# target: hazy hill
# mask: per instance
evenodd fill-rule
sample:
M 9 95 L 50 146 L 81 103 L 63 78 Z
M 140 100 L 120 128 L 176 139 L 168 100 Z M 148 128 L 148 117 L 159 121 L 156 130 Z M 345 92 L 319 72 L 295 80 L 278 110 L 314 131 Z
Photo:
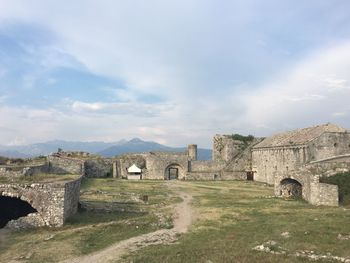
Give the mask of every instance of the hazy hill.
M 103 156 L 110 157 L 126 153 L 148 152 L 153 151 L 161 151 L 182 152 L 188 149 L 185 147 L 171 147 L 160 144 L 155 142 L 149 141 L 144 141 L 135 137 L 134 139 L 118 145 L 112 146 L 102 151 L 97 153 Z M 198 159 L 203 160 L 207 160 L 211 159 L 212 151 L 208 149 L 204 149 L 198 148 Z
M 186 150 L 186 147 L 176 148 L 163 145 L 150 141 L 145 141 L 135 138 L 129 141 L 124 140 L 109 143 L 103 142 L 89 142 L 69 141 L 57 140 L 27 145 L 15 146 L 0 146 L 0 156 L 24 158 L 42 155 L 47 155 L 53 152 L 57 152 L 59 147 L 65 151 L 81 151 L 100 154 L 105 157 L 110 157 L 125 153 L 134 153 L 154 151 L 166 151 L 181 152 Z M 198 149 L 198 159 L 203 160 L 207 160 L 211 159 L 211 150 L 207 149 Z

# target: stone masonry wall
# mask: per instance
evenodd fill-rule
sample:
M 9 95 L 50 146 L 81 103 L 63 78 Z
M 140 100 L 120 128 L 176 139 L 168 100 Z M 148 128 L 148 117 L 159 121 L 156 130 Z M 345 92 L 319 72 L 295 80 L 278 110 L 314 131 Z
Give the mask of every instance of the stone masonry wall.
M 146 160 L 147 174 L 142 178 L 147 179 L 164 179 L 166 170 L 170 165 L 177 165 L 182 168 L 179 171 L 179 179 L 184 179 L 188 170 L 188 157 L 187 153 L 180 153 L 160 152 L 153 152 L 155 153 L 150 153 L 146 156 Z
M 32 227 L 47 226 L 58 227 L 62 226 L 67 218 L 75 213 L 77 210 L 79 198 L 80 184 L 81 178 L 72 181 L 51 183 L 35 183 L 31 184 L 27 183 L 23 184 L 16 183 L 10 184 L 0 184 L 0 196 L 6 196 L 18 198 L 29 203 L 33 208 L 37 210 L 37 213 L 30 214 L 26 217 L 22 217 L 17 220 L 10 221 L 10 226 L 18 228 L 32 226 Z
M 67 157 L 51 155 L 49 157 L 48 155 L 49 169 L 49 173 L 60 174 L 78 174 L 76 175 L 84 174 L 84 161 Z
M 310 156 L 307 147 L 301 146 L 296 146 L 292 147 L 267 148 L 259 149 L 253 149 L 252 154 L 252 170 L 255 171 L 254 180 L 270 184 L 274 184 L 274 173 L 277 171 L 282 173 L 285 172 L 297 170 L 306 163 L 310 161 Z
M 47 164 L 40 164 L 42 165 L 31 166 L 27 166 L 23 167 L 19 166 L 0 166 L 0 177 L 17 178 L 23 176 L 30 176 L 36 174 L 42 173 L 46 173 L 48 172 L 48 168 Z
M 102 158 L 98 159 L 96 159 L 86 160 L 84 165 L 85 169 L 85 177 L 92 178 L 98 178 L 112 176 L 112 163 L 113 163 L 112 159 Z
M 321 160 L 327 158 L 346 154 L 350 154 L 350 133 L 334 133 L 328 132 L 323 134 L 315 140 L 309 143 L 310 155 L 311 155 L 310 159 L 313 161 Z
M 64 205 L 64 209 L 63 222 L 64 223 L 66 219 L 75 214 L 78 210 L 79 199 L 80 195 L 80 191 L 81 181 L 82 177 L 81 177 L 77 179 L 76 180 L 65 183 Z
M 216 161 L 230 161 L 246 147 L 242 141 L 234 140 L 228 135 L 215 135 L 213 139 L 213 160 Z

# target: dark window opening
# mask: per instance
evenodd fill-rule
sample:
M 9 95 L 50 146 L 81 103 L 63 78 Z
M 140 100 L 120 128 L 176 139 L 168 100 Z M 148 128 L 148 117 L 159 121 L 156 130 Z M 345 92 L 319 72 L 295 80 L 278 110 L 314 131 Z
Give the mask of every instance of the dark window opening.
M 14 198 L 5 196 L 0 196 L 0 228 L 3 228 L 9 221 L 18 219 L 18 218 L 26 216 L 31 213 L 33 213 L 37 212 L 37 210 L 33 208 L 30 204 L 18 198 Z

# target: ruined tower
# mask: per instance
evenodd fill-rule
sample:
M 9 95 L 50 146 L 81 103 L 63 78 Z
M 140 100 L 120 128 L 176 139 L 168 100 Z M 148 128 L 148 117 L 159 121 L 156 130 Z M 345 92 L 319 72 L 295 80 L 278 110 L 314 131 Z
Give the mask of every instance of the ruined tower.
M 192 145 L 188 145 L 188 157 L 190 161 L 196 161 L 197 159 L 197 145 L 195 144 L 190 144 Z

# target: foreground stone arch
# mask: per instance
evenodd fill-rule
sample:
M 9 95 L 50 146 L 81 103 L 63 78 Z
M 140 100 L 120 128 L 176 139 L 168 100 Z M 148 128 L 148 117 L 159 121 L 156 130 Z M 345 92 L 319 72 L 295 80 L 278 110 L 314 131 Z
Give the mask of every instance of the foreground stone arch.
M 24 217 L 30 214 L 36 213 L 37 215 L 37 210 L 31 206 L 28 202 L 24 201 L 19 198 L 15 197 L 3 196 L 4 195 L 0 196 L 0 228 L 6 226 L 8 222 L 12 220 L 16 220 L 22 217 Z
M 16 218 L 9 218 L 13 221 L 9 221 L 10 227 L 16 228 L 20 228 L 44 226 L 62 226 L 67 218 L 75 213 L 78 209 L 79 193 L 81 178 L 79 177 L 78 179 L 70 181 L 66 181 L 51 183 L 20 183 L 0 184 L 0 198 L 6 199 L 7 198 L 11 198 L 15 199 L 19 202 L 24 202 L 31 206 L 33 210 L 29 210 L 33 212 L 31 212 Z M 7 220 L 4 215 L 3 221 Z M 0 213 L 2 212 L 0 208 Z

